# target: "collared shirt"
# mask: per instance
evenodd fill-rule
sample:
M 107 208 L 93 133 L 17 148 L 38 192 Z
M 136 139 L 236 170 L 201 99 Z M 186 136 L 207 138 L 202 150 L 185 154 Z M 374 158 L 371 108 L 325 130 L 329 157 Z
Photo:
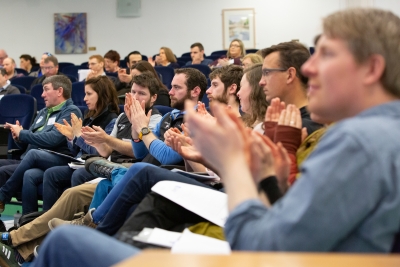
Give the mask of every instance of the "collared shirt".
M 270 209 L 257 200 L 247 200 L 238 205 L 231 213 L 225 225 L 225 235 L 233 250 L 294 251 L 386 252 L 390 253 L 395 235 L 400 231 L 400 141 L 400 100 L 371 108 L 352 118 L 340 121 L 329 129 L 316 148 L 301 167 L 301 177 L 289 190 L 284 197 L 277 201 Z
M 44 127 L 46 124 L 49 117 L 53 112 L 61 110 L 61 108 L 65 105 L 66 101 L 65 99 L 65 101 L 56 106 L 52 107 L 53 108 L 48 108 L 47 113 L 46 119 L 46 123 L 42 124 L 44 125 L 38 129 L 37 130 L 37 131 L 41 131 Z
M 5 85 L 1 88 L 0 87 L 0 92 L 5 91 L 7 88 L 11 83 L 9 80 L 7 80 Z

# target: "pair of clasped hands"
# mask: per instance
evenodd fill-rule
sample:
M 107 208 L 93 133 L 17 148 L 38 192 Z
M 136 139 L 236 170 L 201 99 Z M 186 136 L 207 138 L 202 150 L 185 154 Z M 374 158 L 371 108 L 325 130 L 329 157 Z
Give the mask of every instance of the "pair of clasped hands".
M 276 175 L 280 184 L 285 189 L 289 175 L 291 162 L 287 152 L 281 143 L 276 144 L 267 137 L 245 127 L 240 118 L 229 108 L 221 104 L 213 104 L 211 107 L 214 117 L 209 114 L 202 103 L 198 102 L 197 111 L 196 113 L 193 102 L 187 100 L 186 107 L 186 122 L 182 125 L 183 135 L 178 129 L 174 128 L 167 131 L 164 136 L 166 144 L 179 153 L 184 159 L 189 160 L 203 164 L 220 174 L 224 173 L 228 169 L 236 162 L 249 169 L 255 182 L 257 183 L 264 178 L 272 175 Z M 285 106 L 285 104 L 278 99 L 273 99 L 266 113 L 265 120 L 277 123 L 278 124 L 301 129 L 302 123 L 299 109 L 292 105 Z M 222 179 L 226 178 L 220 175 Z

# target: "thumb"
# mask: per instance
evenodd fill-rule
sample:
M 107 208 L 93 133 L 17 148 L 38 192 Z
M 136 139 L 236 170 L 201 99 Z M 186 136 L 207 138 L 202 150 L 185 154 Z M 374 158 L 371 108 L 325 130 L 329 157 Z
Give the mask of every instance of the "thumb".
M 149 110 L 148 114 L 147 112 L 147 117 L 150 119 L 152 112 L 152 110 Z
M 142 109 L 145 110 L 145 100 L 142 100 L 141 105 Z
M 19 125 L 20 127 L 20 123 L 19 120 L 16 120 L 16 125 Z

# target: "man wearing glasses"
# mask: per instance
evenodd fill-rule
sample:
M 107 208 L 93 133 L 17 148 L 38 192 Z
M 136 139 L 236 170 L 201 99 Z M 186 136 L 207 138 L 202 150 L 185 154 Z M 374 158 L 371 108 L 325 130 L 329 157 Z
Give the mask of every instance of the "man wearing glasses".
M 261 53 L 264 59 L 262 69 L 262 77 L 259 83 L 263 88 L 267 100 L 270 104 L 274 98 L 278 98 L 287 105 L 292 104 L 299 108 L 301 113 L 303 127 L 306 127 L 308 135 L 321 127 L 321 125 L 312 121 L 306 108 L 308 104 L 307 93 L 307 86 L 308 78 L 301 73 L 300 68 L 306 62 L 310 56 L 310 54 L 307 48 L 299 42 L 292 41 L 278 44 L 262 50 Z
M 50 77 L 56 75 L 64 75 L 57 70 L 59 70 L 58 61 L 56 57 L 54 56 L 48 56 L 48 57 L 44 59 L 43 64 L 41 67 L 41 70 L 43 74 L 42 76 L 35 79 L 32 83 L 31 87 L 32 87 L 37 84 L 42 84 L 45 78 Z

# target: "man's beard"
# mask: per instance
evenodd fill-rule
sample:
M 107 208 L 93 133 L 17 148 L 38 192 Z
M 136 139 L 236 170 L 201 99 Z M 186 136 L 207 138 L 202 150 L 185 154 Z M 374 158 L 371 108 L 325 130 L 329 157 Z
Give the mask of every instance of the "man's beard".
M 228 97 L 226 92 L 225 91 L 222 95 L 215 97 L 212 98 L 210 102 L 214 102 L 214 101 L 228 105 Z
M 176 100 L 176 102 L 175 103 L 171 103 L 171 107 L 178 110 L 184 110 L 185 100 L 187 99 L 191 99 L 191 90 L 188 90 L 186 97 L 180 100 Z M 170 96 L 171 100 L 173 99 Z

